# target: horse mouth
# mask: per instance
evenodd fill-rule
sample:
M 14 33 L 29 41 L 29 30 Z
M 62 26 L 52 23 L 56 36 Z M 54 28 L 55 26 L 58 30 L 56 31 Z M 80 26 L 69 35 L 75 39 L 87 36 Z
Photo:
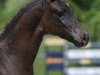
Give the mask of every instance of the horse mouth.
M 75 46 L 80 48 L 84 46 L 83 44 L 76 41 L 73 42 L 73 43 Z
M 82 48 L 80 47 L 84 47 L 88 44 L 89 38 L 89 37 L 85 39 L 86 38 L 77 38 L 77 39 L 71 35 L 66 34 L 68 35 L 67 36 L 63 34 L 61 37 L 62 38 L 72 43 L 77 47 Z
M 69 38 L 71 39 L 68 38 L 64 40 L 67 40 L 75 45 L 75 46 L 80 48 L 86 46 L 88 43 L 88 41 L 82 41 L 74 40 L 74 38 Z
M 79 47 L 79 48 L 83 47 L 87 45 L 87 42 L 82 41 L 84 42 L 79 42 L 74 40 L 72 43 L 77 47 Z

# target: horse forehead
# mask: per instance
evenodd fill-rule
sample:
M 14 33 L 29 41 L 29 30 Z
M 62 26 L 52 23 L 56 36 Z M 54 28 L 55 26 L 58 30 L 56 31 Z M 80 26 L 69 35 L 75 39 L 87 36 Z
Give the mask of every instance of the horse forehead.
M 60 1 L 57 1 L 53 3 L 52 4 L 53 7 L 56 8 L 67 8 L 65 7 L 70 5 L 69 4 L 62 0 L 58 0 Z

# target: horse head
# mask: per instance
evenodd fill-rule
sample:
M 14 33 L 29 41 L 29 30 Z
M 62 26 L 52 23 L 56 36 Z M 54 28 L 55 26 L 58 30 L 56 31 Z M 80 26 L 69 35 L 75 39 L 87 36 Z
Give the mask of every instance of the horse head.
M 89 40 L 89 37 L 87 32 L 81 27 L 79 23 L 74 16 L 68 4 L 63 0 L 44 0 L 45 2 L 45 7 L 44 11 L 45 10 L 43 18 L 43 26 L 44 30 L 47 34 L 51 34 L 57 36 L 58 36 L 69 41 L 70 42 L 74 43 L 75 45 L 75 46 L 79 47 L 86 46 Z

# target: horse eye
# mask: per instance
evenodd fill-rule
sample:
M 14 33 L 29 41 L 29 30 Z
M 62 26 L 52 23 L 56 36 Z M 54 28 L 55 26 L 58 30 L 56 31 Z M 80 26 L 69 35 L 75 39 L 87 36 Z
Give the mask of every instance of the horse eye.
M 64 13 L 63 11 L 60 11 L 56 12 L 56 16 L 57 15 L 60 17 L 62 17 Z

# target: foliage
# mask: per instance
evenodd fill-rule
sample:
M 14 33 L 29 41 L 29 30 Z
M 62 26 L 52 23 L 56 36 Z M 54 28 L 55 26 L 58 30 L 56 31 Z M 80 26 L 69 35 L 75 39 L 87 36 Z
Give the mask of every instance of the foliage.
M 94 1 L 95 0 L 71 0 L 75 3 L 81 8 L 85 10 L 86 10 L 90 9 Z
M 1 10 L 3 6 L 4 8 L 4 5 L 6 1 L 7 0 L 0 0 L 0 8 Z
M 71 7 L 74 12 L 75 15 L 84 28 L 87 30 L 90 36 L 91 41 L 97 42 L 95 41 L 100 41 L 100 34 L 99 36 L 100 28 L 100 24 L 99 26 L 100 22 L 99 19 L 100 21 L 100 8 L 99 3 L 100 5 L 100 0 L 69 0 L 69 3 Z
M 23 8 L 24 4 L 25 4 L 30 0 L 7 0 L 5 3 L 5 8 L 2 7 L 3 10 L 0 11 L 0 27 L 3 28 L 12 18 L 21 8 L 22 6 Z M 3 0 L 1 1 L 5 2 Z M 1 2 L 1 4 L 2 4 L 2 3 Z M 16 5 L 16 3 L 17 3 L 17 4 Z

